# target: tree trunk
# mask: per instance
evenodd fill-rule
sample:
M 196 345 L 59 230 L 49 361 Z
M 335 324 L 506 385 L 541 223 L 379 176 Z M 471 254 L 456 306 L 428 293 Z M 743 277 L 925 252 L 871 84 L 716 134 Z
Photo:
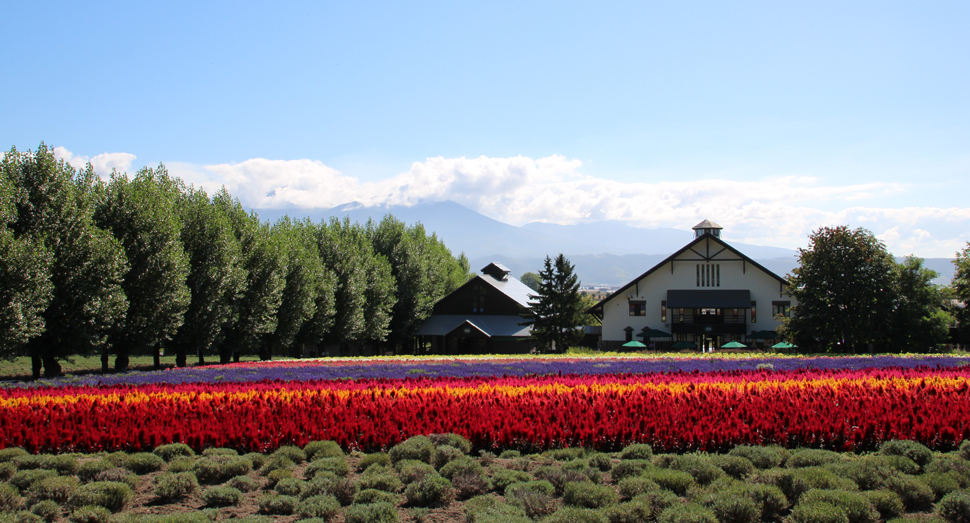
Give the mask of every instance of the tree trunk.
M 31 355 L 32 371 L 32 379 L 36 380 L 41 377 L 41 372 L 43 368 L 43 364 L 42 359 L 39 354 L 35 353 Z
M 50 355 L 46 355 L 43 357 L 44 375 L 47 378 L 51 378 L 59 376 L 61 373 L 61 367 L 56 357 Z
M 153 361 L 154 369 L 158 370 L 161 368 L 160 357 L 161 348 L 156 346 L 153 350 Z
M 128 355 L 128 351 L 124 349 L 118 351 L 115 361 L 115 370 L 118 372 L 124 372 L 128 370 L 130 359 Z
M 101 356 L 101 370 L 103 374 L 107 374 L 109 371 L 109 352 L 107 347 L 102 349 Z
M 185 348 L 181 346 L 176 348 L 176 367 L 185 367 L 187 363 L 187 360 Z

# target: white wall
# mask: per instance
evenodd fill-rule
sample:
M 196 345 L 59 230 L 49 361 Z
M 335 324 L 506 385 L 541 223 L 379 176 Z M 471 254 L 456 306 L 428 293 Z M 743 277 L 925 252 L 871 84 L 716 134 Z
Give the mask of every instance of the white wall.
M 725 249 L 710 262 L 720 266 L 720 286 L 702 287 L 697 286 L 696 268 L 698 261 L 682 261 L 673 263 L 673 273 L 671 273 L 671 262 L 665 263 L 650 274 L 606 301 L 603 305 L 603 329 L 602 340 L 607 341 L 625 341 L 624 329 L 628 326 L 634 328 L 634 338 L 645 327 L 671 332 L 671 310 L 669 310 L 666 324 L 661 321 L 661 302 L 667 299 L 667 290 L 749 290 L 753 301 L 757 301 L 757 323 L 750 323 L 750 310 L 746 316 L 748 333 L 761 330 L 774 330 L 780 323 L 772 317 L 772 301 L 790 301 L 795 304 L 793 299 L 782 294 L 780 282 L 748 261 L 743 263 L 742 258 Z M 704 238 L 693 248 L 702 254 L 713 254 L 724 248 L 716 239 Z M 633 294 L 633 300 L 646 300 L 646 316 L 630 316 L 628 294 Z M 701 257 L 689 249 L 674 260 L 695 260 Z

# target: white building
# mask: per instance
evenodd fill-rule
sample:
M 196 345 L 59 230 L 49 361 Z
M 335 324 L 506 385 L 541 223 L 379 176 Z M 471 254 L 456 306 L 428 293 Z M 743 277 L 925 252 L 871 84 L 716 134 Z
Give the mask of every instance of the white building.
M 720 238 L 722 227 L 707 219 L 693 227 L 695 238 L 683 248 L 607 297 L 592 308 L 591 312 L 602 317 L 602 349 L 614 350 L 626 342 L 636 340 L 646 343 L 671 341 L 693 342 L 698 349 L 711 350 L 731 341 L 751 342 L 753 332 L 772 331 L 781 324 L 776 315 L 787 316 L 794 300 L 785 294 L 786 281 L 732 247 Z M 651 329 L 671 334 L 670 338 L 642 336 Z

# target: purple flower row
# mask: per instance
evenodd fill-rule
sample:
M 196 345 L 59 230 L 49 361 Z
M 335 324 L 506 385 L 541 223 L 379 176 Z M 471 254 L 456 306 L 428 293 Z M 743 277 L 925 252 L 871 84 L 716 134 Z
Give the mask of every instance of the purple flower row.
M 970 357 L 930 356 L 886 356 L 868 357 L 816 357 L 750 358 L 624 359 L 566 359 L 548 358 L 491 360 L 487 359 L 439 360 L 404 362 L 399 361 L 331 364 L 325 360 L 307 361 L 305 365 L 294 363 L 283 365 L 236 365 L 199 367 L 109 375 L 72 376 L 17 385 L 22 386 L 92 386 L 195 383 L 246 382 L 269 380 L 292 381 L 356 379 L 396 379 L 430 377 L 471 377 L 545 375 L 554 374 L 601 375 L 631 373 L 736 371 L 768 368 L 776 370 L 817 369 L 850 369 L 894 367 L 911 368 L 923 366 L 934 367 L 949 367 L 970 365 Z

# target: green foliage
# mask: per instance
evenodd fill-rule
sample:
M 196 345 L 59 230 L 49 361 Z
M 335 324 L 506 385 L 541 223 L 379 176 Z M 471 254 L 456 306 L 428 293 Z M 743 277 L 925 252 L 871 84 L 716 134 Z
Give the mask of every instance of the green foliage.
M 339 476 L 345 476 L 349 474 L 350 468 L 344 457 L 323 457 L 315 460 L 307 467 L 304 473 L 307 478 L 311 478 L 321 472 L 329 472 Z
M 717 518 L 713 511 L 700 505 L 693 503 L 685 503 L 671 506 L 662 511 L 657 519 L 658 523 L 718 523 Z
M 881 517 L 867 496 L 861 493 L 835 490 L 815 490 L 807 491 L 799 500 L 799 505 L 805 504 L 828 503 L 837 507 L 844 511 L 850 523 L 877 523 Z
M 201 483 L 208 484 L 222 483 L 233 477 L 248 474 L 252 469 L 252 462 L 246 457 L 223 455 L 215 455 L 210 457 L 204 457 L 196 460 L 194 464 L 193 470 L 197 478 Z
M 404 485 L 391 468 L 376 465 L 368 468 L 359 478 L 359 484 L 361 489 L 375 489 L 390 492 L 399 492 Z
M 13 463 L 8 462 L 4 463 L 0 463 L 0 482 L 7 481 L 11 477 L 17 472 L 17 467 Z
M 0 511 L 11 511 L 9 512 L 20 510 L 24 507 L 25 503 L 20 494 L 20 490 L 12 484 L 4 483 L 0 483 Z
M 620 495 L 626 499 L 630 499 L 640 494 L 660 489 L 661 487 L 656 483 L 646 478 L 633 476 L 624 478 L 618 482 L 618 487 Z
M 499 459 L 512 459 L 521 457 L 521 452 L 517 450 L 503 450 L 499 455 Z
M 491 481 L 496 491 L 500 493 L 504 493 L 508 486 L 516 483 L 529 481 L 532 477 L 524 471 L 513 470 L 505 468 L 493 466 L 491 469 Z
M 935 499 L 935 494 L 931 488 L 916 477 L 903 474 L 897 474 L 886 479 L 885 488 L 894 492 L 899 495 L 906 509 L 910 511 L 918 511 L 928 509 Z
M 582 482 L 570 482 L 565 485 L 563 500 L 568 505 L 589 508 L 601 508 L 614 504 L 618 502 L 618 496 L 615 490 L 608 486 Z
M 207 488 L 202 495 L 202 500 L 205 505 L 210 507 L 229 506 L 237 505 L 243 497 L 243 493 L 239 490 L 232 487 L 216 486 Z
M 548 455 L 553 459 L 557 461 L 569 461 L 581 458 L 585 455 L 585 449 L 581 447 L 568 447 L 570 448 L 555 449 L 548 451 Z
M 970 461 L 970 440 L 963 440 L 959 448 L 958 454 L 962 459 Z M 970 247 L 967 248 L 970 249 Z
M 296 513 L 302 518 L 319 518 L 323 520 L 328 521 L 334 517 L 340 510 L 340 504 L 337 499 L 332 496 L 326 495 L 317 495 L 305 499 L 298 503 L 296 507 Z
M 656 469 L 646 471 L 642 476 L 658 484 L 661 488 L 672 491 L 678 495 L 682 496 L 686 495 L 687 490 L 695 483 L 694 477 L 690 474 L 683 471 L 667 469 Z
M 788 277 L 787 291 L 797 302 L 785 326 L 790 339 L 803 350 L 846 353 L 870 352 L 875 347 L 884 348 L 890 343 L 897 292 L 897 276 L 896 263 L 883 244 L 868 231 L 860 228 L 853 231 L 844 225 L 832 228 L 824 227 L 811 233 L 809 249 L 799 249 L 799 265 Z
M 459 449 L 448 445 L 441 445 L 436 448 L 433 457 L 433 464 L 435 469 L 440 469 L 447 464 L 455 460 L 462 459 L 467 459 L 466 454 Z
M 870 490 L 863 493 L 879 514 L 880 518 L 884 520 L 889 520 L 903 514 L 904 507 L 901 498 L 894 492 L 886 490 Z
M 160 457 L 166 462 L 170 462 L 177 457 L 194 457 L 195 453 L 193 449 L 184 443 L 173 443 L 169 444 L 161 445 L 152 450 L 154 454 Z
M 344 458 L 345 454 L 339 445 L 335 441 L 326 440 L 324 441 L 312 441 L 307 443 L 303 448 L 307 460 L 311 462 L 323 458 Z
M 300 500 L 296 497 L 272 493 L 261 496 L 257 501 L 259 513 L 273 515 L 288 515 L 292 514 L 296 511 L 296 507 Z
M 688 454 L 673 457 L 668 467 L 673 470 L 678 470 L 689 473 L 695 480 L 698 484 L 707 485 L 724 475 L 724 471 L 717 467 L 706 455 Z
M 227 456 L 238 456 L 239 454 L 237 450 L 230 448 L 214 447 L 216 448 L 208 448 L 202 451 L 202 455 L 206 457 Z
M 90 505 L 101 506 L 113 512 L 117 512 L 126 506 L 134 497 L 134 492 L 128 484 L 120 482 L 102 481 L 98 481 L 79 486 L 68 501 L 69 506 L 80 507 Z
M 93 505 L 78 507 L 72 511 L 68 519 L 73 523 L 109 523 L 111 516 L 111 512 L 104 507 Z
M 455 497 L 455 493 L 449 480 L 437 474 L 429 474 L 421 479 L 408 485 L 404 493 L 407 503 L 411 506 L 420 506 L 424 507 L 435 506 L 443 506 L 447 505 L 453 501 Z
M 403 442 L 392 447 L 389 452 L 389 457 L 393 463 L 406 459 L 411 459 L 421 461 L 432 464 L 435 452 L 435 446 L 429 437 L 419 435 L 410 438 Z
M 234 488 L 244 493 L 254 491 L 259 488 L 257 482 L 252 478 L 248 476 L 241 476 L 232 477 L 226 484 L 227 487 Z
M 937 500 L 950 493 L 961 489 L 961 477 L 957 474 L 951 472 L 949 473 L 928 473 L 921 476 L 920 480 L 932 489 Z
M 555 512 L 560 506 L 559 502 L 554 498 L 550 492 L 533 488 L 523 488 L 513 487 L 507 490 L 506 500 L 511 504 L 519 508 L 530 518 L 537 519 Z
M 612 471 L 612 476 L 615 482 L 631 476 L 637 476 L 647 471 L 658 468 L 650 461 L 645 459 L 628 459 L 614 465 Z
M 758 523 L 761 519 L 761 507 L 753 500 L 744 496 L 736 496 L 728 492 L 722 495 L 718 495 L 713 498 L 708 506 L 715 515 L 720 523 Z
M 929 464 L 933 459 L 933 452 L 927 447 L 917 442 L 909 440 L 894 440 L 883 443 L 880 447 L 880 453 L 889 456 L 903 456 L 912 460 L 922 468 Z
M 40 454 L 38 455 L 26 455 L 17 457 L 13 459 L 13 463 L 21 470 L 37 469 L 54 470 L 61 474 L 74 474 L 77 470 L 79 466 L 77 458 L 71 455 L 62 455 Z
M 9 483 L 14 486 L 20 491 L 23 492 L 27 490 L 35 483 L 54 476 L 58 476 L 57 471 L 40 469 L 30 469 L 18 471 L 10 478 Z
M 18 447 L 10 447 L 8 448 L 0 449 L 0 463 L 5 463 L 14 461 L 14 459 L 23 456 L 29 455 L 29 453 L 23 449 Z
M 742 479 L 753 473 L 755 469 L 754 465 L 749 459 L 739 456 L 734 456 L 729 455 L 725 456 L 712 456 L 711 460 L 713 464 L 720 468 L 731 477 L 735 479 Z
M 399 522 L 399 518 L 394 506 L 389 503 L 374 503 L 370 504 L 354 505 L 347 508 L 344 517 L 346 523 L 395 523 Z
M 160 470 L 165 464 L 165 460 L 156 454 L 145 452 L 129 454 L 123 462 L 122 466 L 138 475 L 143 475 Z
M 485 493 L 493 489 L 492 485 L 488 478 L 482 473 L 467 472 L 454 475 L 451 479 L 452 485 L 457 499 L 465 499 Z
M 606 472 L 612 469 L 613 464 L 610 456 L 604 453 L 595 453 L 587 456 L 588 465 L 602 472 Z
M 649 502 L 644 500 L 639 500 L 616 504 L 605 508 L 602 513 L 606 518 L 609 523 L 640 523 L 648 521 L 652 518 L 652 508 Z
M 421 461 L 413 460 L 402 460 L 393 466 L 399 471 L 399 476 L 405 484 L 409 484 L 422 478 L 426 475 L 432 473 L 436 473 L 435 469 L 430 465 Z
M 841 459 L 840 454 L 836 452 L 822 449 L 805 449 L 793 453 L 786 463 L 787 467 L 791 468 L 814 467 L 836 462 Z
M 396 505 L 400 499 L 399 495 L 375 489 L 367 489 L 357 493 L 354 500 L 354 504 L 367 504 L 379 502 L 387 502 Z
M 563 352 L 572 344 L 576 344 L 582 335 L 582 331 L 575 328 L 583 324 L 584 311 L 581 307 L 582 302 L 579 290 L 580 283 L 577 276 L 573 273 L 575 267 L 560 253 L 554 261 L 546 255 L 543 268 L 539 273 L 541 280 L 537 294 L 530 299 L 528 312 L 524 317 L 523 325 L 532 326 L 531 338 L 540 350 Z
M 949 325 L 952 321 L 950 314 L 943 309 L 943 296 L 938 286 L 931 282 L 940 275 L 937 272 L 923 267 L 923 259 L 909 256 L 896 266 L 897 273 L 896 277 L 897 281 L 896 309 L 894 314 L 892 339 L 896 350 L 905 351 L 931 352 L 940 350 L 949 339 Z
M 154 480 L 154 493 L 159 499 L 167 501 L 173 501 L 182 499 L 194 493 L 198 488 L 198 482 L 196 476 L 190 472 L 185 472 L 181 473 L 164 473 L 158 476 Z
M 950 523 L 970 523 L 970 492 L 966 491 L 960 491 L 958 492 L 952 492 L 943 497 L 937 505 L 937 514 Z
M 830 503 L 824 502 L 816 502 L 814 503 L 801 503 L 793 509 L 790 517 L 791 523 L 849 523 L 849 519 L 845 511 L 838 507 Z
M 373 465 L 386 466 L 390 466 L 392 463 L 391 459 L 387 453 L 379 452 L 366 455 L 358 462 L 357 469 L 361 473 Z M 403 459 L 412 459 L 410 458 L 400 458 Z
M 133 489 L 138 485 L 140 479 L 139 476 L 126 469 L 115 467 L 98 473 L 94 478 L 94 481 L 103 482 L 119 482 L 124 483 Z
M 307 484 L 305 481 L 295 478 L 288 478 L 280 480 L 274 487 L 274 490 L 279 494 L 297 497 L 300 497 L 307 488 Z
M 61 504 L 52 500 L 43 500 L 33 504 L 30 509 L 30 512 L 38 516 L 48 523 L 53 522 L 61 516 L 62 512 Z
M 648 444 L 631 444 L 621 450 L 620 457 L 621 460 L 650 460 L 653 456 L 653 448 Z
M 440 475 L 450 480 L 457 475 L 480 475 L 484 474 L 484 468 L 476 461 L 469 458 L 463 458 L 452 461 L 448 463 L 440 469 Z
M 271 455 L 271 459 L 278 458 L 286 458 L 297 464 L 302 463 L 306 461 L 306 455 L 303 449 L 291 445 L 283 446 L 274 451 Z
M 53 476 L 34 483 L 27 492 L 28 503 L 31 505 L 43 500 L 51 500 L 60 504 L 66 503 L 76 490 L 80 483 L 78 479 L 68 476 Z

